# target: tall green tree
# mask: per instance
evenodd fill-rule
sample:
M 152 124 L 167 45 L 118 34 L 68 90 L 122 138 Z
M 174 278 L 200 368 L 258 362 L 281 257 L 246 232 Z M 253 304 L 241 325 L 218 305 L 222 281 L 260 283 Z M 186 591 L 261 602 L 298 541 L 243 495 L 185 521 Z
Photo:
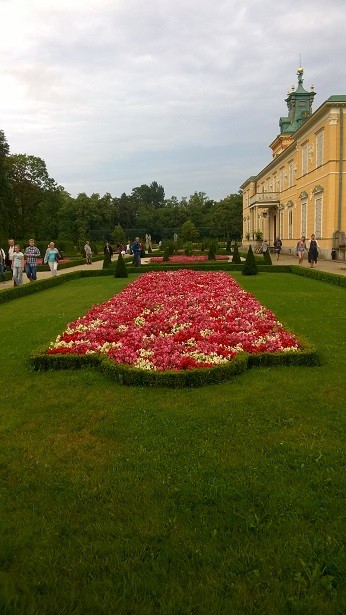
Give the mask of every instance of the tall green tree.
M 17 154 L 9 156 L 8 163 L 8 179 L 10 187 L 10 201 L 8 213 L 10 227 L 13 237 L 23 238 L 31 236 L 38 237 L 41 233 L 40 225 L 41 221 L 42 208 L 50 208 L 50 215 L 56 216 L 55 202 L 55 198 L 59 192 L 59 188 L 54 179 L 49 176 L 44 160 L 38 157 L 24 154 Z
M 240 240 L 242 233 L 242 197 L 240 193 L 236 194 L 231 194 L 220 201 L 213 204 L 205 218 L 205 225 L 209 227 L 213 234 L 228 240 Z
M 0 129 L 0 214 L 2 239 L 9 238 L 11 233 L 10 230 L 9 217 L 10 189 L 8 179 L 8 159 L 10 151 L 4 132 Z

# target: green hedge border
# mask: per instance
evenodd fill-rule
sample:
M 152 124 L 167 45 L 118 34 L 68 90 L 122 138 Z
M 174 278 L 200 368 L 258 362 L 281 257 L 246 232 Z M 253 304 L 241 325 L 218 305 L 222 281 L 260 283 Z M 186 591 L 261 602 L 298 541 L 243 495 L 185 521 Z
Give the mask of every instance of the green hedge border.
M 30 358 L 30 366 L 37 371 L 45 371 L 49 369 L 77 369 L 89 367 L 97 368 L 109 376 L 116 382 L 131 386 L 168 387 L 172 388 L 197 387 L 225 381 L 255 366 L 315 366 L 320 365 L 319 353 L 309 344 L 301 341 L 304 350 L 298 352 L 276 353 L 263 353 L 256 355 L 242 353 L 233 360 L 226 364 L 209 368 L 194 369 L 178 372 L 171 371 L 161 372 L 146 370 L 141 370 L 127 365 L 118 365 L 106 357 L 95 355 L 46 355 L 46 348 L 32 354 Z M 101 277 L 114 275 L 113 268 L 101 270 L 82 270 L 70 272 L 59 276 L 37 281 L 33 284 L 27 284 L 4 290 L 0 293 L 0 303 L 2 303 L 38 292 L 84 277 Z M 167 271 L 181 269 L 185 269 L 205 271 L 241 271 L 243 266 L 238 264 L 206 261 L 202 263 L 188 264 L 146 264 L 139 267 L 127 266 L 128 273 L 140 274 L 152 271 Z M 337 275 L 316 270 L 303 268 L 293 265 L 258 265 L 259 272 L 274 273 L 289 273 L 310 278 L 342 287 L 346 287 L 346 276 Z
M 62 355 L 46 355 L 46 349 L 37 351 L 30 358 L 30 363 L 33 371 L 65 370 L 87 368 L 95 368 L 105 374 L 116 383 L 128 386 L 143 386 L 157 388 L 194 388 L 223 382 L 229 380 L 255 366 L 320 366 L 320 360 L 317 352 L 312 346 L 305 343 L 302 350 L 297 352 L 249 354 L 242 352 L 226 364 L 208 368 L 199 368 L 181 371 L 167 371 L 163 372 L 139 369 L 132 366 L 117 364 L 106 356 L 93 354 L 89 355 L 66 354 Z

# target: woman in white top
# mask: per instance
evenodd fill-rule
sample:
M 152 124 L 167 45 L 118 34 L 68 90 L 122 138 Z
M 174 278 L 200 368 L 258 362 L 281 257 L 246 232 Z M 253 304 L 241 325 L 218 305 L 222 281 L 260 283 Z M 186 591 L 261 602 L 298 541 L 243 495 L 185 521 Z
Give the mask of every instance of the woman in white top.
M 17 243 L 14 248 L 12 263 L 13 278 L 14 282 L 14 286 L 23 284 L 24 257 L 24 255 L 20 248 L 20 247 Z

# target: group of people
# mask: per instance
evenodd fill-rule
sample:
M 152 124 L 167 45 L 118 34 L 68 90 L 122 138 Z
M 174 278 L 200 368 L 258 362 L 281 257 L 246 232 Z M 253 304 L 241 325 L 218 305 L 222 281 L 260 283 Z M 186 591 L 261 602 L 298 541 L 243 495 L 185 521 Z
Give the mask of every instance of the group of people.
M 274 241 L 274 250 L 276 257 L 277 261 L 279 258 L 282 246 L 282 242 L 280 238 L 281 237 L 276 237 Z M 264 239 L 261 249 L 263 254 L 269 250 L 269 244 L 267 239 Z
M 312 269 L 317 262 L 319 253 L 319 248 L 318 243 L 316 239 L 315 234 L 312 234 L 308 246 L 307 244 L 305 236 L 302 236 L 300 240 L 297 242 L 296 249 L 296 255 L 299 260 L 299 265 L 303 265 L 304 256 L 307 252 L 308 257 L 308 261 Z
M 33 282 L 37 280 L 37 270 L 38 260 L 41 256 L 40 250 L 35 244 L 35 239 L 29 239 L 29 244 L 23 251 L 20 245 L 15 243 L 14 239 L 9 239 L 7 250 L 0 248 L 0 269 L 1 283 L 6 281 L 5 273 L 7 268 L 11 270 L 14 286 L 23 285 L 23 274 L 25 272 L 29 281 Z M 58 260 L 62 257 L 55 246 L 54 242 L 49 242 L 44 258 L 44 263 L 49 265 L 53 277 L 57 275 Z
M 316 239 L 315 234 L 312 234 L 309 242 L 307 243 L 305 236 L 302 236 L 297 243 L 295 253 L 299 260 L 299 265 L 302 265 L 304 259 L 304 255 L 307 253 L 309 263 L 311 268 L 317 263 L 319 252 L 319 248 L 318 243 Z M 276 259 L 279 260 L 282 244 L 280 237 L 276 237 L 274 241 L 274 251 L 276 255 Z M 264 239 L 261 249 L 264 254 L 269 248 L 268 240 Z

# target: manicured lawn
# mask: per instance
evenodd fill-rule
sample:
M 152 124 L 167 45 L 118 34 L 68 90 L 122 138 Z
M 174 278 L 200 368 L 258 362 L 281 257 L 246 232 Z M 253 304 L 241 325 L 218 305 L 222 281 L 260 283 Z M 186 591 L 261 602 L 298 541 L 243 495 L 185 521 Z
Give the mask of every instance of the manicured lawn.
M 288 613 L 334 615 L 345 611 L 342 586 L 343 502 L 342 478 L 346 359 L 345 289 L 292 275 L 264 273 L 254 277 L 233 276 L 279 317 L 283 323 L 318 346 L 323 364 L 319 367 L 286 367 L 254 369 L 228 383 L 190 390 L 130 388 L 117 385 L 96 371 L 30 373 L 27 362 L 30 351 L 50 342 L 73 320 L 93 304 L 105 301 L 132 279 L 85 278 L 1 305 L 1 315 L 0 524 L 0 613 L 29 614 L 111 613 L 142 615 L 158 613 L 167 615 L 260 613 L 264 615 Z

